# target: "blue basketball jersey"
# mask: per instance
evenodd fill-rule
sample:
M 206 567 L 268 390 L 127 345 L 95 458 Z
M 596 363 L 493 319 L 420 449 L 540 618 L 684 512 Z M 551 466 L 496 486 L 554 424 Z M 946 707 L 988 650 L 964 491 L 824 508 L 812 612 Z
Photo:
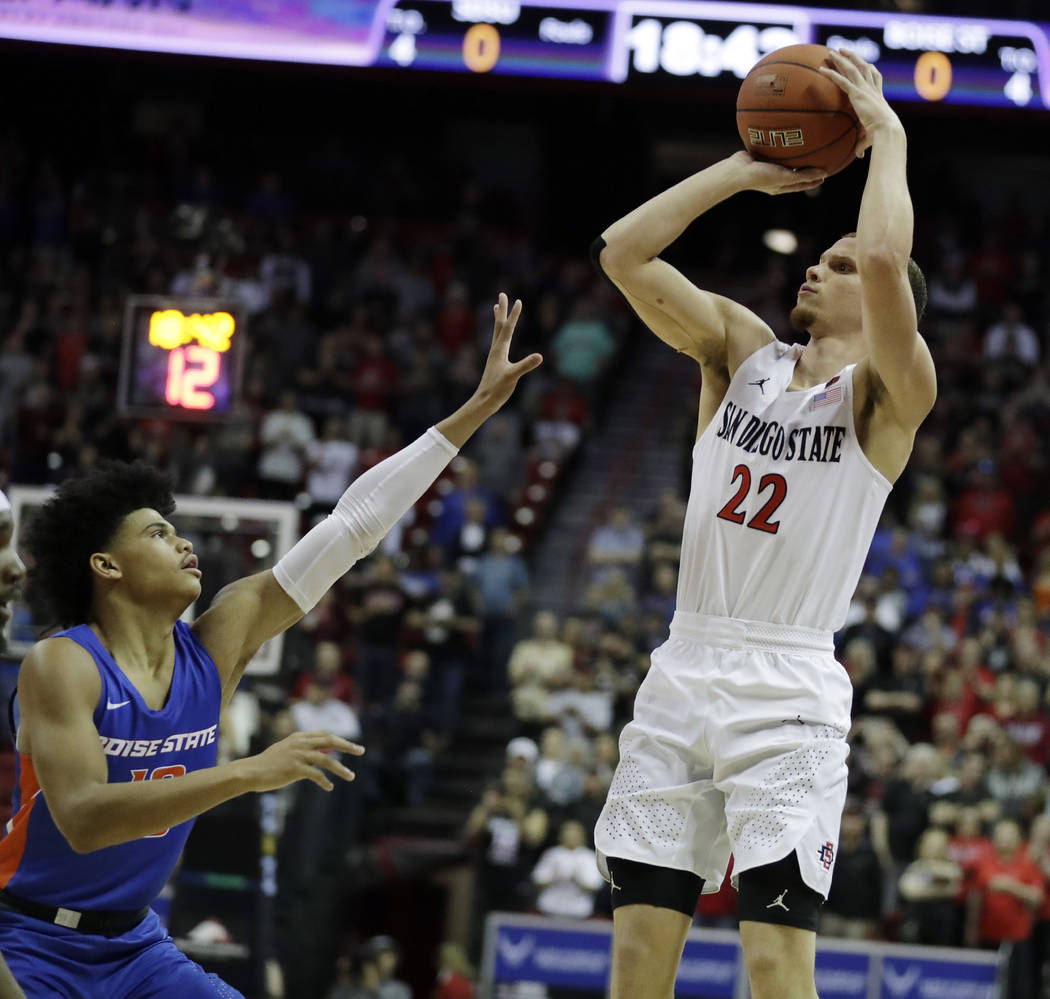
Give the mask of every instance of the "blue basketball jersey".
M 147 906 L 161 892 L 177 862 L 193 824 L 192 819 L 148 836 L 85 854 L 76 854 L 54 823 L 34 772 L 31 754 L 18 754 L 17 784 L 13 799 L 13 816 L 0 843 L 0 886 L 29 901 L 77 910 L 133 910 Z M 151 710 L 88 625 L 79 625 L 55 636 L 69 638 L 87 650 L 97 665 L 103 683 L 93 718 L 107 759 L 109 783 L 164 779 L 215 765 L 222 690 L 218 669 L 208 652 L 184 622 L 174 624 L 175 660 L 168 702 L 159 710 Z

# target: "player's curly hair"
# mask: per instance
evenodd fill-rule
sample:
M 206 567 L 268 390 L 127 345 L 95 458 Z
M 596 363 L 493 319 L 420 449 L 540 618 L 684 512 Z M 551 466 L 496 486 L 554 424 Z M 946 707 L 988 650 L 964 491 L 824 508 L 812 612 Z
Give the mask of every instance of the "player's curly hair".
M 153 508 L 166 518 L 175 510 L 172 478 L 141 460 L 131 463 L 103 459 L 85 475 L 65 480 L 27 523 L 24 538 L 25 548 L 32 561 L 30 577 L 33 588 L 44 595 L 61 626 L 67 627 L 86 622 L 94 596 L 89 557 L 107 546 L 129 513 L 142 508 Z

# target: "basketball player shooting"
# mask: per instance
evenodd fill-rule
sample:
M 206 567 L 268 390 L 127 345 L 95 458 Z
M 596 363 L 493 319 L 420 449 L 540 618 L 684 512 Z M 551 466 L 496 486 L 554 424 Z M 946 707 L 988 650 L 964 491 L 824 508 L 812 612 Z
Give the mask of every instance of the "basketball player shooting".
M 225 586 L 191 627 L 178 619 L 200 594 L 201 571 L 191 546 L 167 520 L 175 507 L 168 480 L 146 464 L 108 463 L 82 479 L 66 480 L 31 523 L 26 546 L 36 562 L 32 574 L 67 629 L 34 645 L 22 664 L 19 679 L 18 780 L 14 816 L 0 845 L 0 949 L 29 999 L 243 999 L 241 994 L 179 953 L 149 907 L 171 875 L 196 815 L 245 792 L 273 790 L 305 778 L 331 791 L 331 777 L 354 778 L 336 753 L 362 754 L 364 748 L 323 731 L 295 733 L 256 756 L 215 766 L 219 710 L 229 702 L 246 665 L 264 642 L 296 623 L 356 561 L 371 552 L 403 514 L 422 496 L 473 432 L 508 400 L 520 377 L 542 362 L 538 353 L 512 363 L 507 352 L 522 306 L 499 295 L 492 344 L 479 385 L 471 399 L 413 443 L 360 476 L 343 495 L 330 516 L 299 541 L 273 568 Z
M 738 191 L 778 194 L 810 189 L 824 180 L 820 170 L 791 170 L 739 152 L 660 194 L 608 228 L 594 246 L 601 267 L 652 331 L 699 364 L 702 371 L 698 432 L 684 533 L 677 601 L 668 641 L 657 648 L 620 741 L 621 758 L 595 831 L 600 865 L 611 886 L 614 921 L 612 999 L 668 999 L 699 894 L 719 889 L 732 851 L 742 944 L 754 999 L 813 999 L 817 917 L 830 885 L 846 784 L 852 684 L 833 655 L 832 632 L 841 627 L 886 497 L 908 461 L 915 432 L 934 404 L 936 387 L 932 357 L 915 328 L 925 303 L 925 280 L 910 257 L 913 217 L 906 179 L 906 135 L 883 96 L 878 70 L 851 53 L 832 53 L 821 72 L 847 92 L 862 126 L 856 153 L 871 152 L 856 232 L 839 239 L 808 269 L 791 316 L 793 327 L 810 335 L 805 347 L 782 344 L 760 318 L 733 301 L 694 286 L 658 256 L 694 219 Z

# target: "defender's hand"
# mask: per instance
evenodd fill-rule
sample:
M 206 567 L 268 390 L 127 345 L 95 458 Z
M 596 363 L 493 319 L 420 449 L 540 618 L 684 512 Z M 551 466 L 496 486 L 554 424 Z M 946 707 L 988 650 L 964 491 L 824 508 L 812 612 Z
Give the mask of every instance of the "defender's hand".
M 352 781 L 356 775 L 328 752 L 333 750 L 360 756 L 365 752 L 364 747 L 323 731 L 297 732 L 276 743 L 258 755 L 242 760 L 251 788 L 256 791 L 276 790 L 298 780 L 309 779 L 328 792 L 334 787 L 324 771 L 329 771 L 347 781 Z
M 819 67 L 819 72 L 837 84 L 848 96 L 862 128 L 854 152 L 858 158 L 863 158 L 866 151 L 872 144 L 874 134 L 881 127 L 890 126 L 901 127 L 899 119 L 886 100 L 882 90 L 882 76 L 875 66 L 867 62 L 851 50 L 829 50 L 828 65 Z
M 509 362 L 509 348 L 514 330 L 522 309 L 522 302 L 517 299 L 508 314 L 508 298 L 502 291 L 494 308 L 494 326 L 491 346 L 475 396 L 495 413 L 509 398 L 521 377 L 542 364 L 542 356 L 536 352 L 517 362 Z
M 740 173 L 743 189 L 759 191 L 772 195 L 810 190 L 820 186 L 827 175 L 826 171 L 816 168 L 794 169 L 776 164 L 755 159 L 748 151 L 742 150 L 732 155 L 729 159 Z

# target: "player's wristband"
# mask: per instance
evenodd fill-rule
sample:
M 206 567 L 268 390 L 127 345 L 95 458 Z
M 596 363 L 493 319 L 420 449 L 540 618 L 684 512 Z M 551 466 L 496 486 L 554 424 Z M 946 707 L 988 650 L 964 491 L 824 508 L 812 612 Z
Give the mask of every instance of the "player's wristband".
M 277 581 L 305 614 L 316 605 L 327 590 L 361 558 L 372 552 L 396 523 L 430 487 L 458 451 L 434 426 L 419 439 L 378 464 L 355 480 L 341 497 L 331 515 L 311 530 L 278 561 L 272 570 Z

